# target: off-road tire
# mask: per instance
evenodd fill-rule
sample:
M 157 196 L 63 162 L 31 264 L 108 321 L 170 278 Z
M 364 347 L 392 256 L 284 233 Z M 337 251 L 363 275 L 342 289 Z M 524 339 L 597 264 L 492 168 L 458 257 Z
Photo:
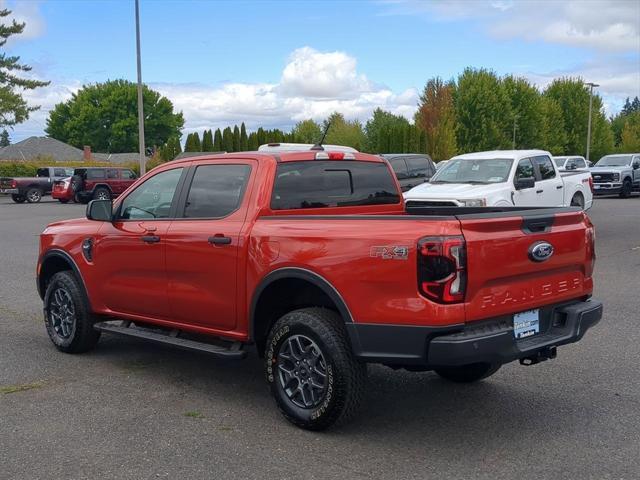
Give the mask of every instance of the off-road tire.
M 449 381 L 457 383 L 472 383 L 487 378 L 497 372 L 500 368 L 502 364 L 482 363 L 477 363 L 460 366 L 442 367 L 433 370 L 441 377 Z
M 66 204 L 70 201 L 67 199 L 58 199 L 60 203 L 65 204 Z
M 100 332 L 93 329 L 93 320 L 91 316 L 87 299 L 81 286 L 75 275 L 70 271 L 63 271 L 55 274 L 49 282 L 46 290 L 44 302 L 45 306 L 45 326 L 50 339 L 57 349 L 66 353 L 81 353 L 93 349 L 100 337 Z M 57 322 L 51 310 L 55 310 L 56 293 L 61 290 L 69 295 L 74 312 L 73 324 L 70 328 L 67 336 L 63 335 L 55 329 Z
M 23 203 L 26 201 L 26 197 L 24 195 L 16 194 L 12 194 L 11 197 L 14 203 Z
M 631 196 L 633 188 L 631 180 L 627 178 L 623 182 L 621 190 L 619 194 L 621 198 L 627 198 Z
M 110 192 L 109 189 L 103 187 L 99 187 L 94 190 L 92 198 L 95 200 L 111 200 L 112 197 Z
M 38 203 L 41 201 L 43 194 L 42 190 L 39 188 L 29 188 L 27 191 L 25 196 L 28 203 Z
M 332 310 L 316 307 L 300 309 L 287 313 L 276 322 L 271 329 L 266 342 L 265 355 L 266 376 L 277 405 L 284 417 L 296 426 L 310 430 L 323 430 L 335 424 L 342 424 L 351 419 L 358 410 L 363 398 L 366 384 L 366 365 L 360 362 L 354 357 L 344 323 L 340 316 Z M 281 383 L 279 370 L 283 344 L 298 336 L 303 336 L 312 341 L 318 348 L 324 360 L 326 378 L 325 391 L 319 400 L 319 404 L 309 408 L 301 408 L 289 397 Z

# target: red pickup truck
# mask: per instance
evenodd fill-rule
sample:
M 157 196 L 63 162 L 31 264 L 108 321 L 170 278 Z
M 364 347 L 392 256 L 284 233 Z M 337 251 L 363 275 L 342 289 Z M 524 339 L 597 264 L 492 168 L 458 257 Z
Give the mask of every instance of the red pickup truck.
M 46 329 L 54 345 L 63 352 L 83 352 L 94 347 L 102 332 L 127 335 L 229 359 L 243 358 L 251 344 L 264 359 L 265 374 L 279 409 L 289 421 L 306 429 L 322 429 L 353 416 L 363 396 L 367 362 L 414 370 L 432 370 L 442 377 L 455 382 L 474 382 L 495 373 L 502 364 L 517 360 L 526 365 L 555 357 L 558 346 L 578 341 L 602 316 L 602 304 L 593 299 L 594 229 L 586 214 L 575 208 L 463 207 L 417 208 L 406 212 L 399 185 L 388 163 L 379 157 L 360 153 L 314 150 L 305 152 L 225 154 L 174 161 L 152 170 L 114 201 L 94 200 L 87 206 L 87 218 L 52 223 L 42 232 L 36 282 L 44 304 Z

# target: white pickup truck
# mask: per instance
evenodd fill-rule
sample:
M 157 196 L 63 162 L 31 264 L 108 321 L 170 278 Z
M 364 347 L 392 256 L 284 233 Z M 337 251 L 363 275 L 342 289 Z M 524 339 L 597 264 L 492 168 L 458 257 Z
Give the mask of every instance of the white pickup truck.
M 577 170 L 565 172 L 560 172 L 552 160 L 549 152 L 541 150 L 513 150 L 511 151 L 491 151 L 466 154 L 454 157 L 432 177 L 430 181 L 415 187 L 404 194 L 407 205 L 438 206 L 465 206 L 469 207 L 492 206 L 577 206 L 587 210 L 591 207 L 593 198 L 591 172 Z

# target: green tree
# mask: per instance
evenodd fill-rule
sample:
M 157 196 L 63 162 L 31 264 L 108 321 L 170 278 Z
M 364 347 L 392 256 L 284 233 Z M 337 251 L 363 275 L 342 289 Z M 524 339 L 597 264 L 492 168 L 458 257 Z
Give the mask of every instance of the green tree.
M 555 100 L 544 95 L 541 99 L 541 108 L 543 115 L 543 138 L 542 147 L 555 155 L 561 155 L 565 153 L 566 137 L 562 110 L 559 103 Z
M 233 151 L 236 152 L 240 151 L 240 131 L 238 126 L 234 124 L 233 135 Z
M 623 153 L 633 153 L 640 152 L 640 109 L 633 111 L 625 116 L 625 122 L 621 134 L 621 141 L 618 150 Z
M 545 96 L 554 100 L 559 104 L 561 110 L 566 140 L 563 153 L 586 155 L 586 143 L 589 108 L 589 89 L 580 78 L 561 78 L 553 81 L 544 92 Z M 610 125 L 605 116 L 601 97 L 596 94 L 593 98 L 591 148 L 591 159 L 597 159 L 601 156 L 613 150 L 613 136 Z
M 202 143 L 202 151 L 205 152 L 210 152 L 214 151 L 214 145 L 213 134 L 211 130 L 205 130 L 203 134 Z
M 115 80 L 85 86 L 75 93 L 69 101 L 57 104 L 49 115 L 45 132 L 52 137 L 80 148 L 84 145 L 90 145 L 95 151 L 113 153 L 138 151 L 137 99 L 137 84 L 123 80 Z M 145 144 L 150 145 L 164 145 L 172 135 L 180 137 L 184 121 L 182 113 L 174 113 L 172 103 L 166 97 L 162 97 L 159 93 L 143 86 L 143 105 L 145 116 Z
M 507 76 L 502 81 L 503 86 L 509 99 L 512 113 L 512 121 L 515 121 L 516 128 L 515 133 L 515 149 L 526 149 L 541 148 L 544 141 L 544 115 L 540 92 L 526 79 L 519 77 Z
M 2 129 L 4 130 L 0 133 L 0 147 L 4 147 L 10 145 L 10 141 L 9 134 L 6 129 Z
M 409 121 L 405 118 L 377 108 L 373 113 L 372 118 L 367 121 L 364 130 L 366 135 L 366 139 L 364 145 L 364 151 L 375 153 L 402 153 L 409 151 L 409 147 L 402 145 L 406 130 L 410 127 Z M 397 143 L 392 142 L 392 138 L 397 139 L 399 134 L 402 141 Z
M 257 132 L 251 132 L 248 137 L 248 151 L 257 151 L 259 146 L 257 134 Z
M 193 132 L 195 133 L 188 134 L 185 144 L 184 152 L 201 152 L 201 144 L 198 132 Z
M 226 152 L 232 152 L 234 151 L 233 140 L 233 133 L 230 127 L 227 127 L 223 130 L 222 135 L 222 150 Z
M 161 161 L 166 162 L 175 159 L 182 151 L 179 139 L 176 137 L 171 137 L 159 150 L 158 154 Z
M 622 132 L 627 120 L 628 115 L 632 114 L 635 112 L 640 112 L 640 99 L 636 96 L 631 102 L 628 96 L 621 111 L 615 116 L 611 118 L 610 122 L 614 137 L 614 143 L 618 148 L 622 142 Z
M 364 145 L 366 139 L 362 124 L 357 120 L 351 121 L 347 121 L 341 113 L 333 112 L 324 122 L 324 129 L 330 124 L 325 141 L 328 144 L 333 144 L 353 147 L 360 151 Z
M 467 68 L 458 78 L 457 84 L 454 94 L 454 102 L 457 121 L 457 128 L 456 133 L 458 149 L 463 152 L 467 152 L 511 148 L 511 139 L 509 134 L 512 128 L 513 115 L 509 98 L 500 80 L 494 72 L 484 69 L 475 69 Z
M 240 130 L 240 151 L 248 151 L 248 138 L 245 124 L 246 123 L 242 122 Z
M 7 9 L 1 9 L 0 15 L 0 127 L 11 126 L 27 121 L 31 112 L 38 110 L 40 106 L 29 106 L 22 94 L 26 91 L 49 85 L 50 82 L 21 78 L 20 73 L 31 71 L 31 66 L 20 63 L 20 56 L 10 56 L 3 50 L 10 36 L 23 34 L 25 23 L 19 23 L 14 20 L 9 24 L 5 23 L 6 19 L 12 12 Z
M 444 82 L 439 76 L 429 80 L 425 86 L 418 105 L 418 110 L 414 120 L 424 133 L 424 140 L 426 144 L 426 152 L 434 159 L 439 160 L 448 159 L 455 155 L 457 150 L 456 135 L 456 115 L 453 97 L 455 89 L 454 82 Z
M 293 142 L 302 143 L 314 144 L 320 141 L 323 132 L 319 124 L 310 118 L 306 120 L 300 121 L 292 128 Z
M 222 134 L 219 128 L 217 128 L 214 135 L 213 151 L 219 152 L 223 151 Z

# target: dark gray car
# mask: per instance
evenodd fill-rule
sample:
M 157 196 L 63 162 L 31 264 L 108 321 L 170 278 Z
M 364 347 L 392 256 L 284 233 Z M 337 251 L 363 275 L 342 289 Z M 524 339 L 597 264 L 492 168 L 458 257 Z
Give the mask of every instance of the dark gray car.
M 389 161 L 395 173 L 403 192 L 429 180 L 436 173 L 436 166 L 428 154 L 381 154 L 382 157 Z

